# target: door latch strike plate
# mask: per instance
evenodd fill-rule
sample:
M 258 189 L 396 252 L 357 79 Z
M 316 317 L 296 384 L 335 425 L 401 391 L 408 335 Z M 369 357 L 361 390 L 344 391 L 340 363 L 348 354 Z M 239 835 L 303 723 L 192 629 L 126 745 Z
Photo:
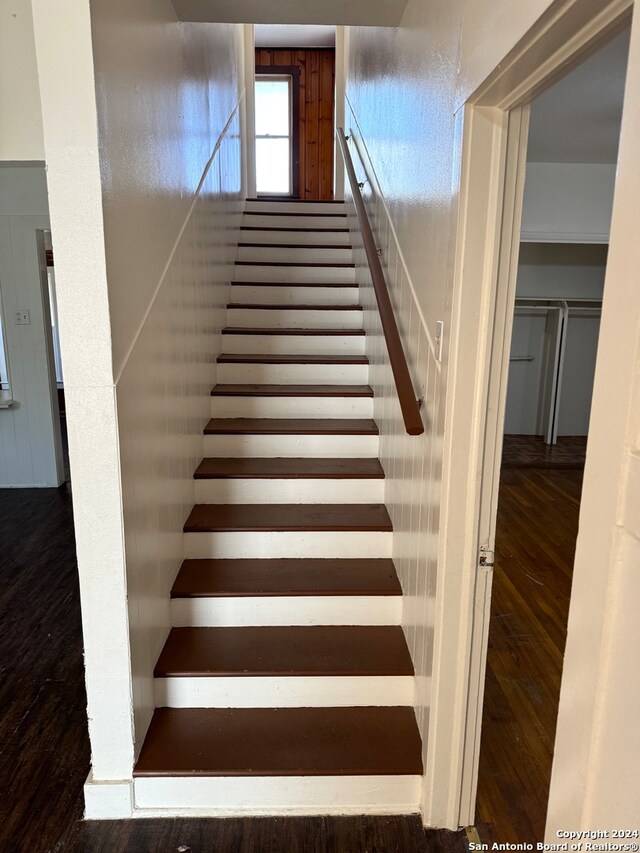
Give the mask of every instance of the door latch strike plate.
M 486 547 L 480 547 L 479 560 L 478 564 L 480 569 L 491 569 L 494 567 L 495 557 L 494 551 L 490 550 Z

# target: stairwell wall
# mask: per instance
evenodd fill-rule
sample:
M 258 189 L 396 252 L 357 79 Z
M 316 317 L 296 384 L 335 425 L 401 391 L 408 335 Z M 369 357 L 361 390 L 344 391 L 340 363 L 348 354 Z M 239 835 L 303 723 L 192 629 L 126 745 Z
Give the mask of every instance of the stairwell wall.
M 453 448 L 449 442 L 450 356 L 457 343 L 452 338 L 455 245 L 462 153 L 464 103 L 552 3 L 548 0 L 431 0 L 408 0 L 399 28 L 349 27 L 346 66 L 346 133 L 351 133 L 361 156 L 360 177 L 369 179 L 363 191 L 385 266 L 416 389 L 424 398 L 425 435 L 416 438 L 405 435 L 362 253 L 358 251 L 358 275 L 367 299 L 368 353 L 372 361 L 372 383 L 377 394 L 376 415 L 381 431 L 381 460 L 387 475 L 387 500 L 394 524 L 394 553 L 406 599 L 403 624 L 417 673 L 417 715 L 422 735 L 425 776 L 423 812 L 428 824 L 454 827 L 456 794 L 443 779 L 452 780 L 461 757 L 451 725 L 462 713 L 451 698 L 468 673 L 440 668 L 443 644 L 457 645 L 470 629 L 470 614 L 442 605 L 458 595 L 465 572 L 474 571 L 457 558 L 451 519 L 463 517 L 468 477 L 474 476 L 466 448 Z M 442 362 L 436 361 L 436 321 L 444 321 Z M 437 729 L 440 743 L 449 743 L 449 752 L 434 753 L 431 744 Z
M 242 27 L 234 25 L 180 23 L 169 0 L 60 0 L 33 0 L 52 226 L 56 237 L 56 265 L 61 347 L 67 397 L 71 473 L 82 608 L 92 772 L 85 793 L 88 817 L 124 817 L 132 812 L 132 766 L 153 708 L 153 662 L 170 627 L 168 591 L 182 556 L 182 525 L 193 500 L 192 474 L 202 450 L 202 428 L 208 416 L 209 387 L 215 380 L 216 331 L 220 328 L 244 194 L 241 148 Z
M 347 120 L 349 129 L 351 153 L 359 180 L 366 180 L 362 193 L 378 247 L 417 397 L 423 401 L 421 411 L 425 432 L 419 436 L 408 435 L 405 430 L 367 261 L 347 180 L 346 186 L 355 262 L 364 313 L 366 351 L 370 364 L 369 382 L 374 391 L 374 418 L 380 430 L 379 458 L 385 471 L 385 502 L 393 523 L 393 557 L 403 592 L 402 625 L 416 673 L 415 713 L 423 744 L 423 761 L 426 765 L 431 694 L 431 669 L 434 635 L 434 605 L 438 572 L 437 560 L 442 464 L 442 443 L 444 408 L 441 395 L 441 365 L 437 359 L 435 345 L 427 330 L 401 246 L 351 105 L 347 101 Z
M 216 382 L 216 356 L 220 351 L 220 329 L 225 325 L 227 289 L 233 273 L 243 199 L 239 150 L 239 112 L 237 108 L 220 138 L 165 271 L 157 293 L 116 385 L 121 462 L 136 752 L 140 748 L 154 708 L 154 666 L 171 626 L 169 592 L 184 555 L 182 527 L 195 501 L 193 474 L 203 455 L 203 429 L 211 415 L 210 389 Z
M 244 197 L 241 150 L 241 101 L 244 89 L 242 31 L 240 25 L 178 24 L 170 2 L 112 2 L 92 3 L 99 132 L 102 144 L 103 206 L 119 439 L 134 719 L 134 749 L 139 750 L 154 709 L 153 667 L 171 626 L 169 591 L 184 555 L 182 527 L 194 503 L 193 474 L 203 453 L 203 428 L 210 416 L 210 389 L 215 382 L 220 330 L 225 323 L 227 290 L 232 274 Z

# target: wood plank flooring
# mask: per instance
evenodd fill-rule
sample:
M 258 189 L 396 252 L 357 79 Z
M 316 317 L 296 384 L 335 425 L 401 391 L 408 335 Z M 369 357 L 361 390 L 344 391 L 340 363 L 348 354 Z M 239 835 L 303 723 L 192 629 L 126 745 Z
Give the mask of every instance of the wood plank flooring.
M 481 750 L 476 822 L 483 842 L 533 842 L 543 841 L 569 603 L 582 479 L 581 470 L 503 469 L 499 499 L 496 553 Z
M 543 436 L 519 435 L 504 435 L 502 462 L 502 468 L 559 468 L 580 470 L 584 467 L 586 451 L 587 436 L 561 436 L 554 445 L 545 444 Z
M 461 853 L 468 850 L 464 832 L 423 831 L 419 817 L 343 817 L 211 819 L 167 819 L 83 822 L 82 787 L 89 770 L 89 760 L 78 589 L 70 494 L 65 488 L 58 490 L 0 490 L 0 541 L 4 544 L 0 572 L 0 783 L 3 795 L 0 807 L 0 850 L 25 853 L 172 853 L 182 846 L 192 853 L 376 853 Z

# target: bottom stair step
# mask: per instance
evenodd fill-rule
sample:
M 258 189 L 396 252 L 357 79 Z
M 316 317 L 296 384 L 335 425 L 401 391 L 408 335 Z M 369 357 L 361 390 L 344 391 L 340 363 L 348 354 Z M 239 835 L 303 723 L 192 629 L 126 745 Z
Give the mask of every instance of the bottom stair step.
M 422 775 L 421 742 L 413 709 L 409 707 L 323 707 L 325 708 L 156 709 L 134 771 L 134 777 L 232 776 L 337 776 Z

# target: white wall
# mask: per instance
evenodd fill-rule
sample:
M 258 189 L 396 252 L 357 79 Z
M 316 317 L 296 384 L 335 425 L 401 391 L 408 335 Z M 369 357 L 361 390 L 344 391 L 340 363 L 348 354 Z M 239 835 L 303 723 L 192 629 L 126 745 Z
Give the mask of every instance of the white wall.
M 517 283 L 517 296 L 570 299 L 602 299 L 606 266 L 607 246 L 598 244 L 568 243 L 521 243 Z M 545 336 L 547 329 L 546 315 L 539 311 L 516 310 L 512 335 L 511 357 L 534 356 L 534 361 L 511 361 L 505 419 L 505 434 L 543 435 L 547 426 L 541 420 L 543 383 L 547 375 Z M 600 318 L 572 312 L 569 321 L 566 351 L 564 361 L 558 435 L 587 435 Z
M 116 385 L 119 425 L 132 665 L 136 752 L 141 746 L 154 706 L 154 667 L 170 628 L 170 589 L 184 555 L 182 527 L 195 502 L 193 473 L 203 456 L 203 429 L 211 415 L 211 388 L 216 382 L 215 356 L 222 351 L 218 333 L 225 324 L 228 282 L 232 280 L 243 200 L 239 138 L 240 116 L 237 108 L 226 132 L 217 141 L 217 149 L 144 324 Z
M 205 340 L 204 330 L 214 333 L 221 321 L 215 310 L 228 276 L 229 246 L 234 244 L 238 199 L 242 195 L 239 130 L 235 111 L 241 94 L 239 28 L 229 25 L 185 25 L 178 22 L 171 2 L 79 0 L 33 0 L 53 230 L 56 235 L 56 276 L 81 590 L 93 777 L 86 791 L 89 813 L 123 816 L 132 809 L 130 782 L 135 751 L 141 744 L 150 714 L 151 661 L 168 628 L 168 586 L 179 565 L 182 527 L 191 495 L 193 468 L 205 415 L 206 390 L 213 377 L 213 340 Z
M 522 243 L 520 247 L 516 297 L 602 299 L 607 256 L 607 245 L 573 244 Z
M 422 417 L 426 432 L 419 436 L 407 435 L 399 405 L 367 261 L 351 202 L 350 184 L 346 181 L 346 196 L 351 212 L 350 219 L 361 302 L 365 308 L 366 352 L 370 362 L 370 383 L 374 391 L 374 418 L 380 429 L 380 460 L 385 472 L 385 499 L 394 527 L 393 558 L 403 590 L 403 628 L 416 670 L 416 716 L 423 739 L 423 749 L 425 760 L 429 719 L 433 638 L 431 605 L 437 576 L 436 558 L 442 457 L 439 437 L 442 433 L 444 410 L 441 398 L 441 366 L 436 360 L 433 345 L 422 321 L 412 288 L 413 283 L 405 263 L 400 245 L 375 176 L 375 171 L 364 150 L 362 137 L 354 130 L 350 149 L 359 180 L 367 178 L 365 200 L 378 245 L 382 250 L 382 258 L 396 317 L 412 374 L 416 396 L 423 399 Z M 355 119 L 349 110 L 346 121 L 353 127 Z
M 546 428 L 543 409 L 545 397 L 545 383 L 551 367 L 548 362 L 549 348 L 546 344 L 548 327 L 547 315 L 536 310 L 516 310 L 514 317 L 504 429 L 505 434 L 528 435 L 543 435 Z
M 526 178 L 521 227 L 523 240 L 598 243 L 608 243 L 616 170 L 616 164 L 555 163 L 541 163 L 529 162 L 526 168 Z
M 11 408 L 0 410 L 0 487 L 58 486 L 63 478 L 57 404 L 52 398 L 49 380 L 47 336 L 41 294 L 39 262 L 36 244 L 36 230 L 49 227 L 42 119 L 31 6 L 30 0 L 0 0 L 0 287 L 5 315 L 4 330 L 12 374 L 15 403 Z M 31 325 L 15 327 L 13 319 L 18 308 L 28 309 L 31 314 Z
M 115 376 L 121 371 L 159 283 L 215 143 L 237 103 L 236 56 L 235 30 L 233 26 L 178 24 L 170 0 L 139 0 L 133 3 L 92 3 L 92 23 L 102 171 L 105 237 Z
M 193 504 L 193 473 L 202 455 L 202 431 L 210 411 L 210 389 L 215 380 L 215 340 L 225 316 L 225 283 L 230 281 L 242 197 L 239 109 L 242 68 L 242 27 L 233 25 L 177 24 L 170 2 L 108 2 L 91 4 L 101 156 L 107 273 L 120 444 L 136 749 L 140 748 L 153 708 L 153 667 L 170 627 L 169 590 L 182 558 L 182 526 Z
M 49 229 L 46 175 L 43 166 L 30 164 L 0 164 L 0 295 L 3 314 L 3 327 L 11 379 L 11 395 L 14 401 L 11 407 L 0 409 L 0 487 L 59 486 L 64 476 L 62 461 L 56 392 L 52 386 L 51 337 L 48 303 L 44 301 L 40 267 L 42 262 L 37 243 L 37 230 Z M 15 325 L 15 315 L 18 310 L 29 310 L 30 321 L 29 325 Z
M 34 39 L 31 5 L 30 0 L 0 0 L 0 161 L 44 160 L 44 147 L 40 98 Z

